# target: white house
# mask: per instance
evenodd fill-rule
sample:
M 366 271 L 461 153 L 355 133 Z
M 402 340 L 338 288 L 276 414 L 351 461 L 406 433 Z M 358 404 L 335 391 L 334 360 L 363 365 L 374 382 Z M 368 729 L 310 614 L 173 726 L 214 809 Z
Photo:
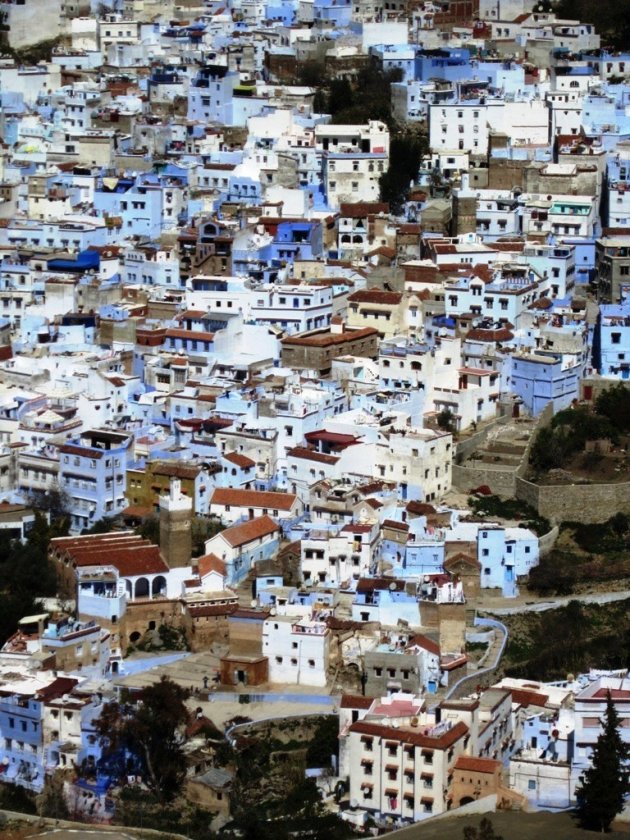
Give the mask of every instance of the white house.
M 267 656 L 269 661 L 269 681 L 273 683 L 307 685 L 321 687 L 326 687 L 329 660 L 330 632 L 325 622 L 306 619 L 298 620 L 293 616 L 284 616 L 276 615 L 268 617 L 263 626 L 263 655 Z

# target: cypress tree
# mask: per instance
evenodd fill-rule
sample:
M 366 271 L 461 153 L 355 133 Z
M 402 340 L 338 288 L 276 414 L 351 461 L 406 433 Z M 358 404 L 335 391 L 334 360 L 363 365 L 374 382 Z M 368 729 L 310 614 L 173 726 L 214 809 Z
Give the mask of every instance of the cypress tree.
M 603 730 L 599 736 L 593 750 L 591 767 L 585 771 L 581 778 L 582 786 L 577 790 L 578 804 L 578 815 L 583 826 L 588 829 L 606 832 L 617 814 L 622 810 L 625 796 L 628 791 L 628 769 L 627 762 L 630 755 L 628 747 L 622 740 L 620 733 L 620 720 L 609 690 L 603 722 Z

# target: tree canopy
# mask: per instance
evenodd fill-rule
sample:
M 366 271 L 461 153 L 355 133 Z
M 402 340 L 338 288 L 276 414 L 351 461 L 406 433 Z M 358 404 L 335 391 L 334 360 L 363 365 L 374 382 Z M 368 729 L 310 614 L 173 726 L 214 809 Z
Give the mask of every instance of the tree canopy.
M 6 532 L 0 532 L 0 645 L 16 631 L 17 622 L 26 615 L 36 612 L 36 598 L 55 596 L 56 592 L 56 579 L 55 570 L 48 560 L 47 552 L 49 539 L 54 536 L 61 536 L 65 532 L 65 525 L 61 529 L 49 526 L 44 516 L 37 511 L 35 522 L 29 532 L 25 543 L 10 539 Z
M 604 390 L 597 398 L 595 404 L 595 409 L 598 414 L 607 418 L 617 431 L 624 433 L 630 432 L 630 389 L 621 383 L 618 383 Z
M 170 801 L 179 791 L 185 776 L 186 764 L 182 746 L 182 730 L 188 718 L 185 702 L 189 693 L 167 677 L 162 677 L 159 683 L 145 687 L 132 698 L 125 701 L 108 703 L 96 723 L 96 728 L 102 745 L 105 764 L 110 771 L 120 776 L 132 772 L 141 774 L 148 787 L 160 803 Z
M 618 49 L 626 49 L 630 47 L 630 0 L 600 0 L 596 5 L 590 0 L 559 0 L 554 5 L 554 12 L 558 17 L 568 19 L 577 20 L 587 23 L 594 23 L 601 38 L 601 46 L 611 46 Z
M 412 132 L 405 132 L 394 136 L 391 140 L 390 148 L 389 167 L 380 180 L 381 200 L 388 203 L 393 213 L 399 214 L 410 187 L 417 179 L 422 157 L 427 149 L 426 137 Z
M 582 825 L 586 828 L 602 832 L 607 831 L 615 817 L 622 809 L 628 788 L 629 773 L 627 765 L 630 755 L 628 747 L 622 740 L 620 733 L 620 719 L 608 690 L 602 730 L 593 749 L 591 767 L 585 771 L 581 779 L 581 787 L 576 791 L 578 799 L 578 812 Z
M 608 416 L 585 406 L 580 406 L 559 411 L 553 418 L 550 424 L 540 429 L 530 451 L 530 463 L 535 469 L 544 470 L 562 467 L 571 456 L 583 450 L 587 441 L 608 439 L 617 444 L 619 437 L 619 428 Z
M 336 124 L 349 124 L 364 123 L 368 120 L 382 120 L 391 128 L 395 127 L 391 104 L 391 83 L 402 81 L 402 73 L 398 68 L 384 71 L 371 61 L 359 70 L 356 80 L 351 81 L 346 78 L 329 78 L 321 73 L 322 66 L 310 61 L 301 74 L 302 82 L 317 87 L 322 95 L 318 100 L 318 107 L 331 115 L 332 122 Z M 317 79 L 318 66 L 320 74 Z

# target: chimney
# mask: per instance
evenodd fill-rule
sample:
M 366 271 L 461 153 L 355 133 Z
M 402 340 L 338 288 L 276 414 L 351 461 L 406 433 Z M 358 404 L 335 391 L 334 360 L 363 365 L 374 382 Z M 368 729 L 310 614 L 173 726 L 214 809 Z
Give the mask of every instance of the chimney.
M 344 322 L 341 316 L 332 316 L 330 328 L 330 333 L 336 335 L 344 333 Z

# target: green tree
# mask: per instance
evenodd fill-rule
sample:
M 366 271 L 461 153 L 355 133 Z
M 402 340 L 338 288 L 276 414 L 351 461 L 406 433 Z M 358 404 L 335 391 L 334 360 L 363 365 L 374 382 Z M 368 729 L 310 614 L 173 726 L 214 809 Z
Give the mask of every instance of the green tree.
M 410 132 L 393 137 L 390 146 L 389 168 L 380 179 L 381 200 L 390 204 L 391 211 L 396 214 L 400 213 L 410 187 L 417 179 L 422 157 L 426 149 L 426 138 Z
M 37 511 L 35 521 L 24 544 L 18 540 L 11 540 L 4 531 L 0 536 L 0 645 L 15 632 L 17 623 L 21 618 L 37 611 L 36 599 L 56 595 L 56 572 L 48 559 L 47 551 L 50 535 L 56 533 L 48 524 L 44 516 Z
M 626 387 L 621 383 L 615 385 L 604 390 L 597 398 L 595 404 L 595 409 L 598 414 L 607 418 L 615 428 L 622 432 L 626 432 L 630 431 L 630 389 Z
M 603 730 L 599 736 L 593 750 L 591 767 L 587 769 L 581 778 L 581 787 L 576 791 L 578 799 L 578 814 L 583 827 L 606 833 L 615 817 L 622 809 L 627 791 L 629 776 L 627 766 L 630 755 L 628 747 L 621 739 L 619 716 L 608 691 L 605 711 L 602 723 Z
M 110 533 L 113 529 L 114 525 L 114 517 L 104 517 L 95 522 L 91 527 L 82 530 L 82 535 L 94 535 Z
M 129 768 L 139 768 L 149 788 L 159 803 L 169 802 L 179 792 L 186 773 L 186 762 L 182 747 L 182 730 L 189 716 L 185 703 L 189 693 L 167 677 L 162 677 L 159 683 L 144 688 L 133 698 L 134 702 L 113 702 L 106 705 L 96 725 L 106 760 L 122 777 Z
M 57 773 L 46 776 L 43 791 L 36 798 L 37 810 L 40 815 L 50 817 L 57 819 L 69 819 L 70 815 L 64 793 L 64 780 L 63 773 Z
M 445 407 L 437 416 L 437 423 L 439 428 L 444 431 L 452 433 L 455 429 L 455 418 L 452 411 Z
M 28 495 L 27 503 L 32 509 L 40 513 L 48 514 L 50 530 L 46 532 L 47 540 L 53 537 L 64 536 L 68 534 L 70 522 L 70 516 L 69 512 L 70 500 L 66 492 L 57 488 L 44 491 L 33 491 Z

